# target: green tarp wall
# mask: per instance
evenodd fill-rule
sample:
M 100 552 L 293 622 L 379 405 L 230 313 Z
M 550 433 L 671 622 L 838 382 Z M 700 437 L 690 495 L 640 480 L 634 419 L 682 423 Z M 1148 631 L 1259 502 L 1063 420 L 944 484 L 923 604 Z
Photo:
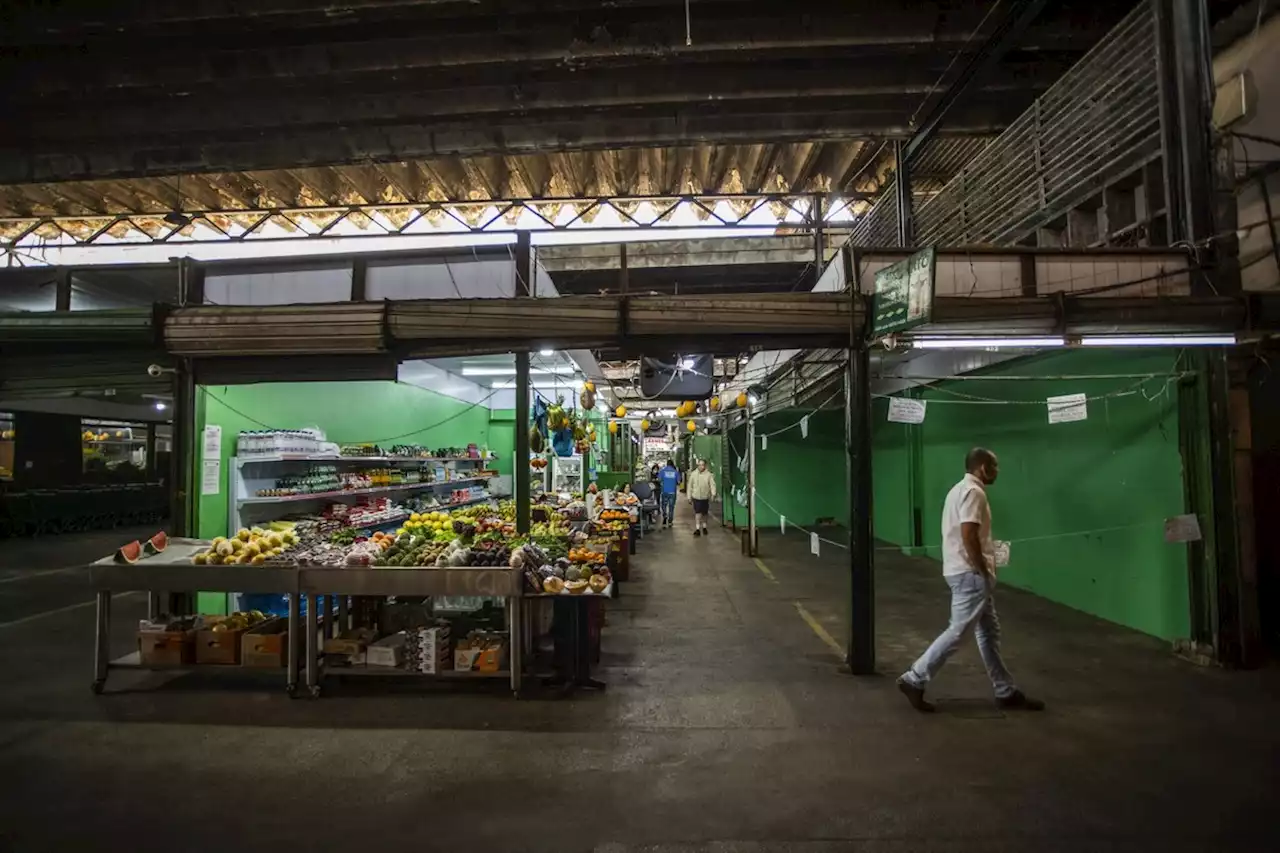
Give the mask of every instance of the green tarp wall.
M 1163 542 L 1163 520 L 1185 512 L 1175 384 L 1165 379 L 1067 379 L 1063 376 L 1171 374 L 1178 369 L 1175 351 L 1070 351 L 1011 361 L 980 374 L 989 378 L 947 382 L 911 392 L 928 402 L 926 421 L 920 426 L 887 423 L 887 400 L 877 399 L 873 405 L 874 527 L 877 538 L 912 552 L 939 559 L 941 509 L 946 493 L 963 474 L 964 455 L 974 445 L 990 446 L 1001 458 L 1001 476 L 990 492 L 996 538 L 1013 541 L 1011 565 L 1001 570 L 1001 582 L 1167 640 L 1189 635 L 1189 612 L 1186 546 Z M 826 517 L 844 525 L 848 514 L 843 412 L 811 414 L 808 439 L 796 428 L 770 436 L 765 450 L 757 440 L 757 525 L 776 528 L 779 514 L 805 528 Z M 1049 425 L 1045 398 L 1081 392 L 1091 397 L 1086 421 Z M 756 420 L 757 436 L 795 424 L 804 412 L 780 412 Z M 725 521 L 746 525 L 746 510 L 730 497 L 725 503 Z M 746 451 L 746 430 L 744 426 L 728 433 L 733 459 Z M 730 472 L 733 486 L 745 486 L 745 476 L 733 461 Z M 958 402 L 962 395 L 1004 402 Z
M 938 559 L 942 504 L 947 492 L 963 474 L 963 458 L 972 445 L 988 446 L 1000 456 L 1000 478 L 990 491 L 995 537 L 1013 542 L 1010 565 L 1001 570 L 1001 582 L 1165 639 L 1188 636 L 1189 616 L 1186 546 L 1163 541 L 1163 519 L 1185 512 L 1175 384 L 1164 379 L 1078 379 L 1061 377 L 1174 372 L 1177 354 L 1162 350 L 1120 354 L 1088 351 L 1052 354 L 1008 362 L 981 374 L 992 379 L 948 382 L 915 392 L 928 403 L 926 422 L 918 426 L 887 423 L 887 400 L 877 400 L 873 412 L 875 536 Z M 1080 422 L 1048 424 L 1045 398 L 1074 393 L 1088 394 L 1088 419 Z M 919 513 L 921 542 L 914 539 L 915 514 Z M 1000 380 L 1001 376 L 1045 377 L 1037 380 Z M 974 397 L 1008 404 L 972 401 Z

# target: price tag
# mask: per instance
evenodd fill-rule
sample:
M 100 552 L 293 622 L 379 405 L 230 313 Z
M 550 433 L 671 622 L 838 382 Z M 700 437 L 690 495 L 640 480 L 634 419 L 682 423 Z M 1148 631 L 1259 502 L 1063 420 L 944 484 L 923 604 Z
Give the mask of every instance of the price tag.
M 817 533 L 810 533 L 810 547 L 812 555 L 816 556 L 820 556 L 820 541 Z
M 809 427 L 809 416 L 805 415 L 800 421 L 800 427 L 802 438 L 807 438 Z

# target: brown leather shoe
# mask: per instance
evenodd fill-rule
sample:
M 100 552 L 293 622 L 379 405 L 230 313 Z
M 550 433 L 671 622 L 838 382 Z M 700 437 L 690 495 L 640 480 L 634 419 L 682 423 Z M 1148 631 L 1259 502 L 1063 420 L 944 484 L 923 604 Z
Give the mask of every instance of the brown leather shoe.
M 923 713 L 931 713 L 935 711 L 936 707 L 924 698 L 924 690 L 909 683 L 901 679 L 897 681 L 898 689 L 904 694 L 911 705 L 917 711 Z
M 1046 706 L 1043 701 L 1029 697 L 1019 690 L 1009 696 L 996 699 L 997 704 L 1001 709 L 1035 711 L 1044 711 Z

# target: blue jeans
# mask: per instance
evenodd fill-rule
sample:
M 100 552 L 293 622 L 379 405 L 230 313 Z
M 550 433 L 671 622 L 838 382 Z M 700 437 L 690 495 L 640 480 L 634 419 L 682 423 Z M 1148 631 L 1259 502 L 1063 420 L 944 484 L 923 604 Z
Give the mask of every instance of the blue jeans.
M 669 524 L 673 523 L 677 497 L 677 493 L 667 493 L 663 492 L 660 499 L 662 515 L 664 524 Z
M 900 679 L 922 690 L 957 649 L 969 629 L 973 630 L 981 656 L 997 698 L 1004 698 L 1013 694 L 1017 689 L 1002 660 L 999 648 L 1000 626 L 994 603 L 995 581 L 973 572 L 946 577 L 952 593 L 950 624 Z

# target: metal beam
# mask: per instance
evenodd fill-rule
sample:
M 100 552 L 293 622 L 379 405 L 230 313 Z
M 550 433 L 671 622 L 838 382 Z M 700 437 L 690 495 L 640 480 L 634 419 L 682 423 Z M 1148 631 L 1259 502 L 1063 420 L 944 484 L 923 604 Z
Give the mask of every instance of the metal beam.
M 917 124 L 917 128 L 905 146 L 903 153 L 908 164 L 920 153 L 923 147 L 937 132 L 949 112 L 967 97 L 976 83 L 995 69 L 1009 50 L 1015 47 L 1028 27 L 1046 6 L 1048 0 L 1012 0 L 1007 11 L 996 23 L 989 35 L 969 58 L 955 80 L 934 102 L 928 114 Z
M 618 210 L 648 204 L 653 211 L 651 218 L 623 215 L 624 225 L 597 233 L 646 231 L 656 233 L 694 228 L 759 228 L 746 220 L 762 208 L 778 206 L 806 215 L 812 196 L 800 193 L 708 193 L 640 196 L 528 198 L 504 198 L 475 201 L 408 202 L 294 207 L 239 207 L 184 212 L 191 223 L 180 229 L 160 223 L 165 211 L 147 211 L 86 215 L 0 216 L 0 249 L 20 248 L 33 253 L 46 244 L 48 238 L 69 239 L 76 245 L 116 244 L 124 236 L 133 244 L 199 245 L 250 242 L 256 243 L 331 238 L 336 225 L 354 224 L 365 233 L 344 235 L 345 240 L 365 237 L 457 235 L 460 229 L 473 234 L 517 233 L 530 227 L 528 219 L 544 230 L 584 230 L 580 217 L 568 222 L 557 214 L 566 206 L 581 212 L 608 204 Z M 661 216 L 683 205 L 720 211 L 721 219 L 711 218 L 699 224 L 671 224 Z M 870 193 L 847 193 L 827 201 L 820 224 L 828 228 L 848 227 L 851 220 L 846 212 L 833 220 L 826 217 L 839 201 L 866 201 L 876 198 Z M 427 223 L 443 218 L 452 229 L 444 232 Z
M 905 145 L 900 139 L 894 142 L 896 169 L 894 188 L 896 206 L 898 246 L 909 247 L 913 245 L 913 211 L 911 189 L 911 168 L 906 155 Z

